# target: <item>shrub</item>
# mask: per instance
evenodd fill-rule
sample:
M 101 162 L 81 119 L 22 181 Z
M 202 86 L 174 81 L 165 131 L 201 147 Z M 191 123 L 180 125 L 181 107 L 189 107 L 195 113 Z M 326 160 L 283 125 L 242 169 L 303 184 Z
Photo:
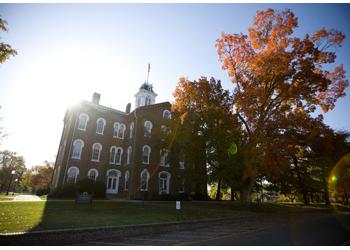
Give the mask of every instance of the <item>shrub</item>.
M 100 181 L 94 181 L 90 179 L 86 178 L 77 182 L 76 187 L 76 191 L 80 193 L 86 192 L 90 194 L 93 194 L 93 197 L 98 198 L 104 198 L 105 196 L 106 186 L 104 182 Z
M 63 186 L 58 187 L 50 192 L 48 196 L 48 198 L 74 198 L 76 194 L 76 188 L 75 184 L 73 184 L 69 183 L 71 184 L 66 184 Z
M 48 187 L 44 188 L 42 188 L 37 190 L 35 193 L 37 196 L 47 195 L 50 191 L 50 188 Z

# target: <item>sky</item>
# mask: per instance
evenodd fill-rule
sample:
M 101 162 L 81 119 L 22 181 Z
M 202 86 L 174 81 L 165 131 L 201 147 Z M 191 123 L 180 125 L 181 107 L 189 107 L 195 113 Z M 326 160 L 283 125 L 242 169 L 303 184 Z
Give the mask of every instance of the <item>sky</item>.
M 215 42 L 222 32 L 229 33 L 246 33 L 251 24 L 256 11 L 269 8 L 279 9 L 290 8 L 298 18 L 299 24 L 295 34 L 301 37 L 307 33 L 312 34 L 322 27 L 339 29 L 347 36 L 342 48 L 337 50 L 338 55 L 336 64 L 343 64 L 346 71 L 350 73 L 350 4 L 237 4 L 0 4 L 0 16 L 8 22 L 8 32 L 0 34 L 0 42 L 9 43 L 19 54 L 0 65 L 0 125 L 8 135 L 1 143 L 0 150 L 12 150 L 25 157 L 27 168 L 47 161 L 55 161 L 63 126 L 63 119 L 67 107 L 82 99 L 90 101 L 94 91 L 101 94 L 100 104 L 124 111 L 126 104 L 130 102 L 134 110 L 134 95 L 147 77 L 147 64 L 151 64 L 150 80 L 157 95 L 156 102 L 173 101 L 173 93 L 179 78 L 183 76 L 192 81 L 202 76 L 219 78 L 226 89 L 233 89 L 226 72 L 222 71 L 215 47 Z M 324 115 L 326 124 L 335 129 L 350 129 L 350 89 L 348 88 L 346 97 L 337 101 L 335 109 Z

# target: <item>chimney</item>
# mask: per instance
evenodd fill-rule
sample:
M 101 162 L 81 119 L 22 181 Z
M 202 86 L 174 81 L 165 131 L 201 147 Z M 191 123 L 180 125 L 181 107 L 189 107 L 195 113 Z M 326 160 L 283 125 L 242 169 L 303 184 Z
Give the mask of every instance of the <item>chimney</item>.
M 128 103 L 126 106 L 126 111 L 125 111 L 127 114 L 130 113 L 131 107 L 131 103 Z
M 97 104 L 98 105 L 100 100 L 100 96 L 102 96 L 98 93 L 94 92 L 93 95 L 92 99 L 92 103 Z

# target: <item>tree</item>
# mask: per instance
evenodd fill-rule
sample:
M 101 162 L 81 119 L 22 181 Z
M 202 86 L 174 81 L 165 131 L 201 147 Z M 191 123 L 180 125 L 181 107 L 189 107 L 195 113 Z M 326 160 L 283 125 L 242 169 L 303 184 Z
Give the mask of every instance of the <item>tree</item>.
M 7 60 L 12 56 L 18 55 L 17 54 L 16 50 L 12 49 L 12 47 L 8 44 L 0 42 L 0 64 L 4 63 Z M 0 31 L 8 31 L 7 26 L 7 22 L 4 20 L 0 18 Z
M 276 135 L 276 131 L 283 129 L 293 116 L 297 117 L 313 113 L 318 105 L 326 112 L 334 108 L 336 100 L 345 95 L 345 90 L 349 84 L 342 65 L 337 66 L 331 71 L 324 69 L 327 65 L 335 62 L 336 54 L 333 48 L 340 47 L 346 35 L 334 29 L 328 30 L 323 28 L 312 35 L 306 34 L 303 39 L 292 36 L 294 29 L 298 26 L 298 22 L 292 11 L 288 10 L 277 11 L 270 9 L 264 11 L 258 11 L 253 21 L 253 25 L 248 31 L 249 35 L 241 34 L 227 34 L 223 33 L 216 43 L 217 52 L 223 69 L 227 71 L 234 86 L 234 97 L 235 111 L 244 126 L 244 132 L 248 139 L 248 143 L 243 150 L 246 156 L 244 160 L 244 175 L 243 180 L 245 188 L 242 194 L 245 202 L 249 201 L 252 188 L 262 166 L 264 153 L 263 148 L 269 140 L 269 134 Z
M 187 155 L 186 158 L 186 166 L 194 165 L 194 169 L 189 170 L 187 175 L 192 175 L 192 180 L 197 179 L 206 190 L 207 180 L 207 174 L 209 174 L 209 182 L 217 182 L 217 199 L 221 198 L 220 192 L 222 185 L 230 181 L 228 170 L 232 165 L 232 160 L 228 154 L 228 150 L 231 144 L 238 141 L 239 127 L 237 117 L 232 114 L 232 97 L 228 91 L 223 89 L 220 82 L 212 78 L 208 81 L 204 76 L 197 81 L 190 82 L 182 77 L 174 93 L 175 102 L 172 106 L 176 128 L 175 140 Z
M 48 193 L 51 180 L 54 168 L 52 163 L 45 161 L 44 165 L 35 166 L 32 171 L 32 175 L 31 182 L 32 191 L 38 194 L 44 193 Z
M 18 156 L 17 153 L 6 150 L 4 151 L 0 151 L 0 155 L 2 156 L 0 159 L 0 191 L 6 190 L 10 185 L 12 186 L 16 178 L 19 182 L 20 181 L 22 176 L 26 169 L 25 166 L 25 161 L 23 157 L 22 156 Z M 14 169 L 15 173 L 11 178 L 11 173 Z
M 0 64 L 4 63 L 4 62 L 12 56 L 18 55 L 17 54 L 16 50 L 12 49 L 10 45 L 0 42 Z M 0 31 L 8 31 L 7 27 L 7 22 L 4 20 L 0 18 Z M 3 138 L 6 135 L 2 127 L 0 127 L 0 143 Z M 0 108 L 1 110 L 1 105 Z M 1 117 L 0 119 L 1 121 Z
M 322 190 L 324 194 L 324 200 L 326 205 L 330 205 L 329 192 L 328 183 L 332 169 L 336 166 L 337 162 L 341 160 L 343 156 L 350 152 L 350 142 L 349 144 L 350 133 L 346 131 L 339 131 L 337 132 L 328 127 L 324 127 L 322 132 L 317 137 L 313 138 L 312 142 L 310 146 L 312 151 L 310 159 L 313 165 L 319 167 L 320 171 L 319 178 L 322 184 Z M 345 178 L 341 179 L 345 185 L 347 182 L 346 175 L 346 171 L 342 171 L 343 175 L 337 175 Z

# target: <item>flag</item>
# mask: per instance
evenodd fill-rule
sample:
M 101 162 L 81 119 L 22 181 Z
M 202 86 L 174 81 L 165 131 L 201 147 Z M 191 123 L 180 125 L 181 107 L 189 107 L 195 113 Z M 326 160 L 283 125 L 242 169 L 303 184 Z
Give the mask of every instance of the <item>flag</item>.
M 148 74 L 150 71 L 150 63 L 148 63 Z

